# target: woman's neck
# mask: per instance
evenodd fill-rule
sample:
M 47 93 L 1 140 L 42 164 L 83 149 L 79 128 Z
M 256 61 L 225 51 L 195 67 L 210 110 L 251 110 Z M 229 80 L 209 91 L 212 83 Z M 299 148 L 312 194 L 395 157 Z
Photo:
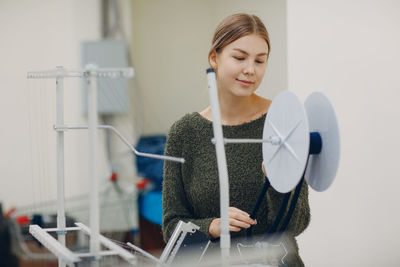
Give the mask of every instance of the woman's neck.
M 219 99 L 221 117 L 223 124 L 230 125 L 234 125 L 243 123 L 250 120 L 256 111 L 257 107 L 256 103 L 258 98 L 255 94 L 250 95 L 252 96 L 242 97 L 234 96 L 230 95 L 220 96 Z
M 224 97 L 219 96 L 219 100 L 221 116 L 222 124 L 225 125 L 239 125 L 251 121 L 260 117 L 267 112 L 271 101 L 267 99 L 261 97 L 255 94 L 250 95 L 252 96 L 244 97 L 239 97 L 235 96 L 231 97 L 223 96 Z M 200 112 L 200 115 L 207 119 L 212 121 L 212 117 L 211 106 Z

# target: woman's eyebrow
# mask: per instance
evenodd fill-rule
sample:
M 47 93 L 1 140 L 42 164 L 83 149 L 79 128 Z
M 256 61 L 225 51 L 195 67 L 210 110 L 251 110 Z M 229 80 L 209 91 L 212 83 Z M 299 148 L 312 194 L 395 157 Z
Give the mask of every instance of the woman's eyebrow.
M 249 53 L 239 48 L 233 48 L 233 50 L 235 50 L 244 54 L 249 55 Z M 265 55 L 266 57 L 267 53 L 264 52 L 262 53 L 257 54 L 257 56 L 264 56 Z

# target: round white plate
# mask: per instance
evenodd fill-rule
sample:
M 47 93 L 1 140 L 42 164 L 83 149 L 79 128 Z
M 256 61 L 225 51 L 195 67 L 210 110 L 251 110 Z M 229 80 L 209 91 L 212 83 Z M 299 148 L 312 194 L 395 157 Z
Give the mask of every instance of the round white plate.
M 263 143 L 263 158 L 267 176 L 270 181 L 272 187 L 279 192 L 284 193 L 292 191 L 296 186 L 304 174 L 305 167 L 309 151 L 310 135 L 307 116 L 303 105 L 299 100 L 296 95 L 288 91 L 284 91 L 274 98 L 267 114 L 264 126 L 263 135 L 263 139 L 277 136 L 281 139 L 281 144 Z
M 314 92 L 305 100 L 305 107 L 308 117 L 310 132 L 319 132 L 322 140 L 322 149 L 320 153 L 316 155 L 310 155 L 308 164 L 305 175 L 305 178 L 310 187 L 317 191 L 323 191 L 329 188 L 333 182 L 336 175 L 339 164 L 340 152 L 340 139 L 337 119 L 332 105 L 326 96 L 319 92 Z

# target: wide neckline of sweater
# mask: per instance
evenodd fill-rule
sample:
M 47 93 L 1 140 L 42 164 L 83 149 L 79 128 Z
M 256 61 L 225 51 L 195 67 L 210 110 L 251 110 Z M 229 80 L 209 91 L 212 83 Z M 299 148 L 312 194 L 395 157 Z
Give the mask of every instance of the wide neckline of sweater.
M 253 120 L 236 125 L 222 125 L 223 128 L 230 128 L 232 129 L 237 128 L 250 126 L 255 123 L 265 120 L 266 114 L 264 114 L 259 117 Z M 212 121 L 204 117 L 198 112 L 195 112 L 193 113 L 195 117 L 199 118 L 199 120 L 204 122 L 208 124 L 208 125 L 212 125 Z

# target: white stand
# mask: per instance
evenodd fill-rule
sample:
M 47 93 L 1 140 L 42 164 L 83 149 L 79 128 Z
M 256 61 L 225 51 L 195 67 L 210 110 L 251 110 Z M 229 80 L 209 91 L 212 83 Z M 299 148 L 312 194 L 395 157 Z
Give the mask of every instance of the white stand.
M 89 148 L 89 176 L 91 188 L 90 193 L 90 245 L 90 253 L 96 258 L 92 263 L 92 267 L 97 267 L 98 265 L 100 247 L 99 238 L 100 233 L 99 218 L 99 190 L 97 170 L 96 166 L 98 153 L 97 149 L 98 139 L 98 131 L 97 127 L 98 123 L 97 104 L 97 75 L 95 66 L 90 66 L 88 72 L 89 78 L 87 79 L 88 85 L 88 124 L 89 132 L 88 136 Z
M 99 224 L 99 200 L 98 183 L 96 171 L 97 146 L 98 142 L 97 131 L 98 131 L 97 106 L 97 77 L 109 77 L 114 78 L 129 77 L 133 76 L 133 68 L 121 69 L 97 69 L 93 66 L 85 70 L 71 71 L 65 71 L 61 66 L 52 71 L 32 72 L 28 73 L 28 78 L 56 78 L 57 102 L 57 119 L 55 128 L 57 132 L 57 228 L 53 229 L 43 229 L 36 225 L 30 225 L 30 233 L 59 258 L 59 266 L 74 266 L 74 263 L 79 262 L 82 257 L 93 257 L 92 266 L 98 266 L 98 261 L 102 255 L 119 255 L 130 263 L 135 263 L 136 257 L 125 250 L 117 246 L 107 239 L 100 235 Z M 90 228 L 78 223 L 78 227 L 66 228 L 65 211 L 64 180 L 64 120 L 63 115 L 64 111 L 63 96 L 63 79 L 66 77 L 87 77 L 89 84 L 88 89 L 89 98 L 88 96 L 89 144 L 89 169 L 91 190 L 90 193 Z M 65 245 L 65 233 L 73 230 L 81 230 L 90 236 L 90 252 L 84 255 L 71 252 Z M 46 232 L 55 231 L 58 235 L 59 242 Z M 111 251 L 100 251 L 100 243 L 109 248 Z
M 58 131 L 57 134 L 57 204 L 58 202 L 57 217 L 58 239 L 61 245 L 66 246 L 66 241 L 65 237 L 66 233 L 65 203 L 64 180 L 64 131 Z M 64 121 L 64 96 L 63 79 L 61 75 L 57 75 L 56 80 L 56 100 L 57 114 L 56 123 L 59 125 L 63 125 Z M 59 258 L 59 267 L 65 267 L 65 263 Z M 62 71 L 63 69 L 62 67 L 58 67 L 55 69 Z
M 220 245 L 221 249 L 222 264 L 227 265 L 230 255 L 230 244 L 229 221 L 228 211 L 229 209 L 229 180 L 226 159 L 225 148 L 219 104 L 215 71 L 212 69 L 208 69 L 207 72 L 208 86 L 212 113 L 214 134 L 218 167 L 220 190 L 220 205 L 221 227 Z

